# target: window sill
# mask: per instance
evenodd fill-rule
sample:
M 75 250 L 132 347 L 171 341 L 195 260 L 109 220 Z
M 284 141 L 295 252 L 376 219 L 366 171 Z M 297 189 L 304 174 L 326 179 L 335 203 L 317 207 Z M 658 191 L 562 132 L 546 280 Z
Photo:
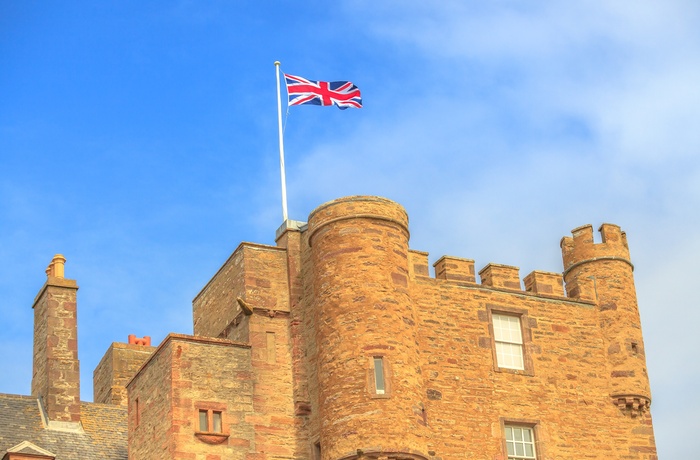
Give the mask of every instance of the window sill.
M 533 371 L 529 369 L 516 369 L 501 367 L 496 367 L 495 370 L 496 372 L 500 372 L 513 374 L 525 376 L 534 376 L 534 371 Z
M 222 433 L 202 432 L 195 432 L 195 436 L 200 440 L 205 443 L 210 444 L 221 444 L 227 441 L 230 435 Z

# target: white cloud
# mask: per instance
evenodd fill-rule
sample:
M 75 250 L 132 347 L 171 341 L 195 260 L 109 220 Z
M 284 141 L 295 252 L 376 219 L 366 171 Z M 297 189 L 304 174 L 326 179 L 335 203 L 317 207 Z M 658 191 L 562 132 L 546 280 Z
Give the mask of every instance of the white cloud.
M 405 205 L 411 218 L 412 248 L 430 251 L 433 260 L 444 254 L 474 258 L 478 269 L 490 262 L 521 266 L 521 276 L 534 269 L 561 271 L 559 239 L 575 226 L 613 221 L 628 232 L 636 275 L 654 396 L 655 425 L 661 458 L 681 458 L 684 437 L 700 428 L 692 414 L 700 408 L 698 398 L 686 398 L 688 383 L 700 379 L 693 352 L 700 347 L 700 337 L 691 330 L 699 318 L 694 304 L 694 256 L 700 249 L 700 164 L 697 153 L 700 149 L 700 4 L 694 1 L 649 1 L 497 2 L 408 0 L 400 2 L 346 1 L 340 22 L 305 18 L 315 49 L 309 53 L 307 39 L 283 48 L 284 53 L 318 69 L 352 69 L 360 78 L 366 107 L 359 112 L 298 108 L 287 127 L 287 175 L 291 219 L 303 219 L 319 203 L 348 194 L 382 194 Z M 244 139 L 276 139 L 275 127 L 262 120 L 251 133 L 232 129 L 230 136 L 174 145 L 181 139 L 169 123 L 155 125 L 164 148 L 149 147 L 133 157 L 122 153 L 139 150 L 139 141 L 104 141 L 113 147 L 101 158 L 83 150 L 86 169 L 53 171 L 65 162 L 36 163 L 49 171 L 41 181 L 18 187 L 22 179 L 10 172 L 0 185 L 0 211 L 9 225 L 0 229 L 2 259 L 15 261 L 4 269 L 4 279 L 24 279 L 27 287 L 6 303 L 23 314 L 7 315 L 13 335 L 0 345 L 6 351 L 20 333 L 31 344 L 30 301 L 43 280 L 41 269 L 55 251 L 67 252 L 69 273 L 80 281 L 81 356 L 85 381 L 110 340 L 123 340 L 127 334 L 162 336 L 169 331 L 189 331 L 191 298 L 242 239 L 271 244 L 272 231 L 280 222 L 278 169 L 273 141 Z M 199 9 L 183 2 L 158 20 L 210 25 L 218 34 L 220 4 Z M 258 55 L 280 52 L 280 37 L 264 26 L 270 11 L 260 10 L 259 36 L 245 37 L 245 48 Z M 244 83 L 247 103 L 233 108 L 230 123 L 252 126 L 246 122 L 274 111 L 250 109 L 265 98 L 247 93 L 262 85 L 257 76 Z M 247 56 L 221 62 L 232 79 L 257 72 Z M 75 175 L 97 176 L 103 189 L 75 189 Z M 59 177 L 73 195 L 51 195 L 50 182 Z M 144 116 L 134 133 L 154 130 Z M 203 77 L 194 67 L 185 72 L 185 81 Z M 52 140 L 52 153 L 71 150 Z M 341 58 L 318 60 L 333 48 Z M 47 136 L 33 119 L 31 133 Z M 176 39 L 175 49 L 197 50 Z M 352 46 L 352 60 L 338 48 Z M 217 122 L 197 112 L 204 124 Z M 96 202 L 85 198 L 92 193 L 102 195 Z M 220 94 L 238 94 L 231 85 Z M 133 101 L 141 108 L 149 101 Z
M 694 300 L 695 255 L 700 252 L 700 89 L 696 82 L 700 80 L 700 4 L 693 2 L 551 2 L 533 6 L 504 2 L 494 4 L 402 2 L 400 9 L 365 3 L 351 8 L 362 9 L 375 37 L 413 48 L 415 62 L 432 69 L 421 68 L 421 75 L 439 75 L 441 86 L 479 85 L 488 95 L 456 90 L 457 105 L 432 93 L 434 87 L 413 85 L 415 106 L 426 110 L 396 110 L 386 124 L 368 126 L 349 138 L 315 150 L 300 169 L 301 177 L 332 197 L 351 178 L 361 177 L 362 184 L 373 190 L 396 191 L 394 197 L 409 208 L 415 249 L 431 250 L 433 259 L 445 253 L 476 259 L 477 270 L 490 261 L 521 266 L 521 276 L 533 269 L 561 270 L 557 241 L 576 225 L 614 222 L 629 233 L 651 376 L 657 441 L 661 458 L 680 458 L 688 450 L 679 445 L 680 433 L 692 433 L 700 427 L 693 414 L 700 408 L 699 398 L 686 398 L 689 383 L 700 379 L 694 353 L 700 346 L 700 337 L 692 329 L 700 319 Z M 339 162 L 332 159 L 339 153 L 345 157 Z M 322 185 L 314 176 L 324 177 Z

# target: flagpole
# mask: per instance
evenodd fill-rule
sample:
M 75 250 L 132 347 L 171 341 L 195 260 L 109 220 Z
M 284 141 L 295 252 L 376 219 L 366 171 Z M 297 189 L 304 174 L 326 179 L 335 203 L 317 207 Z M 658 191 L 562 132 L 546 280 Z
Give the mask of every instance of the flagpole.
M 280 87 L 280 78 L 279 74 L 280 62 L 275 60 L 274 64 L 276 68 L 277 94 L 278 118 L 279 145 L 281 178 L 282 200 L 283 218 L 285 223 L 288 219 L 287 208 L 286 185 L 284 157 L 283 131 L 282 120 L 281 98 Z

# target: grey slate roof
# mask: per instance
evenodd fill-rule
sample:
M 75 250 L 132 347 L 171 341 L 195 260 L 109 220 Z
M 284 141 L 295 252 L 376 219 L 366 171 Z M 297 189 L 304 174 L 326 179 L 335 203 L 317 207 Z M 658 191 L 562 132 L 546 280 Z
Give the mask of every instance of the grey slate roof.
M 0 459 L 6 454 L 8 450 L 24 441 L 28 441 L 55 454 L 57 460 L 127 460 L 127 413 L 126 408 L 119 406 L 81 402 L 81 410 L 82 432 L 72 432 L 52 430 L 45 428 L 37 398 L 29 396 L 12 395 L 0 393 Z

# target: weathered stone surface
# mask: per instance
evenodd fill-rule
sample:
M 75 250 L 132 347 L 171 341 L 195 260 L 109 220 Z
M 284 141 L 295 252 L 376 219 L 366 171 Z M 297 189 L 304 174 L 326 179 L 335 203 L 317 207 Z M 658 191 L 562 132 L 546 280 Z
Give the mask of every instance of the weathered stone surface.
M 156 348 L 114 343 L 95 372 L 95 395 L 101 402 L 124 404 L 123 387 L 128 389 L 129 459 L 345 460 L 360 459 L 447 460 L 469 458 L 506 459 L 504 436 L 507 423 L 533 427 L 539 459 L 570 458 L 657 460 L 650 409 L 651 398 L 633 276 L 625 234 L 616 225 L 602 225 L 603 242 L 595 244 L 591 226 L 579 227 L 561 241 L 564 274 L 532 271 L 521 284 L 517 267 L 488 263 L 477 283 L 473 260 L 446 256 L 435 262 L 436 277 L 429 277 L 428 253 L 409 249 L 408 215 L 400 205 L 379 197 L 349 197 L 324 204 L 311 213 L 308 226 L 287 222 L 277 233 L 277 246 L 242 243 L 193 301 L 194 336 L 171 334 Z M 80 410 L 74 399 L 78 376 L 74 283 L 52 275 L 35 302 L 35 379 L 31 390 L 44 399 L 51 417 L 70 421 Z M 498 362 L 494 317 L 517 316 L 521 327 L 523 368 L 511 369 Z M 213 429 L 200 430 L 199 413 L 203 410 Z M 222 430 L 212 427 L 220 415 Z
M 127 406 L 128 401 L 126 385 L 150 356 L 155 349 L 155 347 L 114 342 L 105 354 L 93 373 L 93 399 L 97 403 Z
M 254 397 L 253 393 L 254 375 L 250 372 L 251 350 L 249 346 L 226 340 L 171 334 L 158 347 L 143 367 L 127 385 L 129 396 L 129 458 L 133 460 L 183 459 L 206 460 L 210 454 L 229 459 L 245 459 L 250 448 L 255 449 L 256 429 L 253 414 Z M 222 433 L 199 431 L 199 410 L 219 411 L 222 415 Z
M 47 280 L 34 301 L 34 339 L 32 395 L 40 398 L 45 406 L 50 421 L 80 423 L 80 387 L 77 339 L 77 283 L 73 280 L 63 278 L 63 265 L 65 258 L 57 255 L 47 270 Z

